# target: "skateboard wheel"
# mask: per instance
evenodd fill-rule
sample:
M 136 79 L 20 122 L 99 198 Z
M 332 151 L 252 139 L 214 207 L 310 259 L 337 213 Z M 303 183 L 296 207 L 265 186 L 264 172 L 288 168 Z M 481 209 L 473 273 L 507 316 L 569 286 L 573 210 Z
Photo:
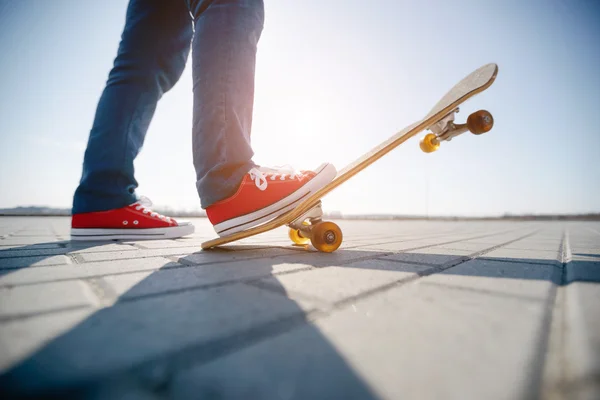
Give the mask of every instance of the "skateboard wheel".
M 489 111 L 483 110 L 479 110 L 469 115 L 467 122 L 467 126 L 470 132 L 476 135 L 482 134 L 487 132 L 491 130 L 494 122 L 493 117 Z
M 298 229 L 290 228 L 288 232 L 288 235 L 291 240 L 294 244 L 301 245 L 305 245 L 309 243 L 311 239 L 301 236 L 301 235 Z M 309 224 L 307 222 L 303 222 L 303 226 L 304 225 L 308 226 Z
M 431 153 L 439 149 L 440 144 L 438 139 L 436 135 L 432 133 L 428 133 L 420 142 L 420 147 L 423 152 L 427 153 Z
M 342 242 L 343 238 L 342 232 L 338 225 L 332 222 L 326 221 L 318 223 L 312 227 L 310 240 L 312 244 L 318 251 L 330 253 L 338 249 Z

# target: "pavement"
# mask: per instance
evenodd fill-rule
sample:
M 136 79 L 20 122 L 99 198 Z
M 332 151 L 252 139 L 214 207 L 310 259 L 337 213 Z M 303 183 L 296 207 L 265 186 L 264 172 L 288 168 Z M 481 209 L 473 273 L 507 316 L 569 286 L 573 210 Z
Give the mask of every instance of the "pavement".
M 340 250 L 328 255 L 291 245 L 283 228 L 212 251 L 200 251 L 200 243 L 214 236 L 207 219 L 195 219 L 197 234 L 183 239 L 133 242 L 77 243 L 69 241 L 69 217 L 0 217 L 0 398 L 186 399 L 600 399 L 600 222 L 424 221 L 337 221 L 346 235 Z

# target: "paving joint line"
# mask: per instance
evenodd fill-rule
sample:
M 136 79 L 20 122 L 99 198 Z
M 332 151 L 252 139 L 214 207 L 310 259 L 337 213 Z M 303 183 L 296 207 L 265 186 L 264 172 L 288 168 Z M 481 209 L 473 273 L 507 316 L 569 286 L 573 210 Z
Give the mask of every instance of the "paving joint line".
M 420 266 L 433 267 L 437 267 L 441 265 L 437 264 L 415 261 L 410 260 L 406 261 L 396 259 L 384 258 L 388 256 L 384 256 L 382 257 L 377 259 L 381 261 L 385 261 L 390 262 L 401 264 L 406 264 Z M 447 262 L 455 261 L 458 259 L 462 258 L 466 258 L 469 256 L 455 256 L 458 258 Z M 403 254 L 401 253 L 393 253 L 389 255 Z
M 469 261 L 482 255 L 486 253 L 490 252 L 507 245 L 523 239 L 534 234 L 540 230 L 538 229 L 531 233 L 510 241 L 502 243 L 503 244 L 493 246 L 477 252 L 472 253 L 466 256 L 457 256 L 457 260 L 451 260 L 450 262 L 456 261 L 462 258 L 466 258 L 463 262 Z M 440 264 L 433 264 L 421 262 L 413 261 L 408 261 L 389 259 L 383 259 L 381 260 L 403 263 L 419 265 L 431 266 L 436 267 Z M 398 254 L 403 254 L 411 251 L 423 249 L 430 247 L 439 246 L 437 243 L 436 245 L 424 246 L 417 248 L 407 249 L 400 251 L 392 253 L 393 255 Z M 529 263 L 532 264 L 538 264 L 536 263 Z M 443 266 L 447 264 L 442 264 Z M 455 264 L 455 266 L 459 264 Z
M 34 266 L 16 267 L 0 267 L 0 273 L 1 275 L 4 271 L 8 271 L 12 272 L 24 269 L 35 268 L 51 268 L 59 266 L 63 266 L 72 265 L 74 264 L 63 263 L 59 263 L 61 264 L 56 264 L 38 265 Z M 1 283 L 0 286 L 1 288 Z
M 544 312 L 537 336 L 538 341 L 531 364 L 530 368 L 532 372 L 527 392 L 529 398 L 539 398 L 544 391 L 546 383 L 544 374 L 548 367 L 547 363 L 549 358 L 551 349 L 550 344 L 551 335 L 556 334 L 560 335 L 560 342 L 558 351 L 561 360 L 565 349 L 563 340 L 566 332 L 565 319 L 562 313 L 555 316 L 554 311 L 558 305 L 559 310 L 564 310 L 564 293 L 566 281 L 566 274 L 567 266 L 571 256 L 569 237 L 569 232 L 567 228 L 563 228 L 563 232 L 559 249 L 559 257 L 561 264 L 561 270 L 560 277 L 553 282 L 549 290 L 548 297 L 545 302 Z M 553 332 L 553 322 L 554 318 L 560 318 L 559 325 L 559 332 Z M 560 376 L 561 382 L 564 377 L 563 372 L 565 367 L 563 366 Z
M 285 271 L 272 273 L 259 276 L 255 276 L 250 278 L 234 279 L 217 282 L 195 285 L 181 288 L 166 290 L 154 293 L 141 294 L 134 297 L 119 297 L 115 303 L 131 303 L 148 299 L 180 294 L 187 292 L 191 292 L 199 290 L 206 290 L 225 286 L 235 284 L 246 284 L 253 281 L 264 279 L 269 277 L 283 275 L 303 271 L 307 271 L 313 269 L 313 267 L 308 267 L 290 271 Z M 156 272 L 155 269 L 152 273 Z
M 166 265 L 156 269 L 147 269 L 131 270 L 119 272 L 114 272 L 107 274 L 98 274 L 81 277 L 73 277 L 48 280 L 43 280 L 32 282 L 27 282 L 15 284 L 6 284 L 0 283 L 0 288 L 10 288 L 20 286 L 29 286 L 47 283 L 71 281 L 90 279 L 103 278 L 109 276 L 115 276 L 139 273 L 142 272 L 155 272 L 161 270 L 184 268 L 188 267 L 184 265 L 172 265 L 166 264 Z M 27 268 L 49 268 L 61 266 L 67 266 L 70 264 L 61 264 L 59 265 L 28 267 Z M 25 269 L 25 268 L 10 268 L 9 270 L 16 270 Z M 167 258 L 165 257 L 156 257 L 159 258 Z
M 153 248 L 149 248 L 137 243 L 133 243 L 129 242 L 128 243 L 122 242 L 124 243 L 118 243 L 118 244 L 130 246 L 134 248 L 134 249 L 145 250 L 150 250 Z M 164 248 L 168 248 L 170 247 L 166 247 Z
M 352 263 L 365 261 L 376 260 L 382 257 L 392 255 L 395 253 L 387 252 L 374 252 L 374 255 L 367 255 L 346 260 L 341 260 L 336 263 L 327 263 L 333 265 L 314 265 L 313 268 L 325 268 L 333 266 L 343 266 L 348 264 L 352 264 Z
M 551 286 L 549 290 L 548 296 L 544 303 L 544 311 L 540 325 L 537 334 L 538 340 L 536 345 L 534 345 L 534 353 L 529 366 L 531 373 L 526 375 L 530 377 L 528 386 L 525 390 L 526 394 L 525 398 L 529 398 L 536 399 L 540 398 L 543 389 L 544 377 L 544 372 L 546 368 L 546 363 L 548 356 L 552 323 L 553 319 L 553 311 L 558 293 L 559 286 L 551 282 Z
M 17 259 L 21 258 L 40 257 L 45 257 L 43 258 L 51 257 L 59 255 L 68 255 L 64 248 L 60 248 L 38 249 L 38 250 L 44 252 L 45 249 L 47 254 L 23 255 L 14 255 L 6 256 L 2 253 L 14 251 L 20 251 L 16 250 L 12 249 L 0 249 L 0 259 Z M 35 249 L 29 249 L 24 251 L 30 251 Z
M 78 310 L 85 309 L 94 309 L 96 308 L 88 304 L 89 305 L 76 305 L 56 308 L 52 309 L 36 311 L 20 313 L 15 314 L 7 316 L 0 316 L 0 323 L 8 323 L 20 320 L 29 319 L 40 316 Z
M 292 301 L 299 300 L 309 301 L 311 304 L 316 305 L 318 309 L 325 312 L 331 307 L 331 303 L 321 299 L 295 291 L 289 291 L 282 287 L 276 287 L 262 281 L 266 278 L 251 280 L 241 283 L 255 288 L 286 297 L 292 300 Z
M 421 285 L 432 286 L 451 289 L 461 291 L 471 292 L 483 294 L 497 297 L 506 299 L 507 298 L 517 299 L 531 302 L 536 303 L 542 303 L 546 300 L 528 296 L 514 295 L 509 293 L 497 292 L 490 290 L 478 288 L 472 288 L 464 287 L 456 285 L 440 283 L 436 282 L 422 282 Z
M 566 298 L 567 272 L 568 264 L 572 258 L 572 253 L 570 243 L 570 232 L 568 228 L 564 228 L 563 235 L 560 247 L 560 258 L 562 265 L 560 281 L 556 287 L 548 318 L 547 334 L 539 333 L 543 340 L 547 342 L 544 353 L 541 356 L 541 364 L 542 374 L 537 388 L 538 393 L 546 393 L 558 390 L 558 398 L 567 398 L 564 387 L 568 386 L 568 358 L 566 354 L 566 338 L 568 330 L 567 326 L 566 309 Z M 543 374 L 550 368 L 549 361 L 558 364 L 558 372 L 554 382 L 548 381 L 549 378 Z M 553 359 L 549 359 L 553 350 L 549 346 L 552 337 L 555 337 L 556 348 L 554 350 L 555 354 Z
M 585 227 L 589 230 L 596 234 L 600 235 L 600 231 L 599 231 L 595 229 L 590 227 Z
M 118 300 L 119 296 L 114 290 L 104 279 L 100 278 L 87 278 L 81 280 L 92 292 L 95 296 L 98 307 L 103 308 L 109 307 L 115 304 Z
M 561 280 L 560 284 L 563 285 L 567 284 L 567 270 L 569 262 L 572 260 L 572 252 L 570 242 L 570 234 L 569 230 L 565 227 L 564 235 L 560 247 L 560 261 L 562 264 L 562 273 Z
M 85 263 L 85 261 L 82 256 L 77 253 L 65 253 L 67 254 L 63 254 L 74 264 L 81 264 Z
M 483 250 L 477 251 L 466 256 L 468 259 L 472 260 L 481 256 L 488 253 L 501 248 L 509 244 L 514 243 L 528 237 L 532 236 L 537 233 L 541 229 L 537 229 L 529 233 L 519 237 L 500 244 L 489 247 Z
M 568 330 L 567 326 L 566 307 L 566 288 L 563 286 L 557 288 L 557 292 L 553 311 L 551 324 L 549 332 L 549 343 L 555 343 L 554 349 L 548 347 L 546 352 L 543 366 L 542 366 L 544 373 L 548 373 L 551 363 L 557 371 L 555 376 L 544 375 L 541 384 L 541 390 L 543 394 L 550 393 L 554 394 L 556 398 L 563 399 L 569 398 L 568 394 L 569 386 L 572 386 L 572 382 L 569 382 L 569 361 L 566 350 L 566 339 Z
M 506 233 L 513 232 L 517 230 L 521 230 L 521 228 L 517 228 L 519 229 L 514 229 L 506 231 L 501 231 L 496 233 L 473 236 L 465 239 L 461 239 L 444 242 L 429 245 L 419 246 L 412 248 L 405 249 L 394 253 L 405 253 L 411 251 L 423 249 L 430 247 L 441 246 L 448 244 L 471 240 L 476 239 L 493 236 Z M 375 244 L 375 246 L 383 244 L 389 244 L 397 242 L 388 242 L 386 243 Z

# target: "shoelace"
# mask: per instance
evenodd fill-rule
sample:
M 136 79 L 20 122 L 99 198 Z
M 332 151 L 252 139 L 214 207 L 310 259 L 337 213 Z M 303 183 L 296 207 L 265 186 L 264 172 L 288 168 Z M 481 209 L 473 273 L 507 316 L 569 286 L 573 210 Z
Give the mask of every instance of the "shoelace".
M 143 210 L 144 215 L 145 214 L 150 214 L 151 217 L 157 217 L 167 222 L 171 222 L 171 218 L 158 213 L 150 209 L 151 205 L 152 207 L 152 202 L 148 197 L 144 196 L 140 196 L 135 208 L 137 210 Z
M 286 178 L 293 179 L 299 177 L 301 174 L 293 169 L 291 166 L 287 165 L 286 166 L 270 168 L 268 167 L 256 167 L 252 168 L 249 172 L 250 178 L 254 180 L 256 186 L 262 191 L 266 190 L 268 186 L 267 178 L 270 177 L 271 180 L 275 180 L 278 176 L 280 180 L 285 180 Z

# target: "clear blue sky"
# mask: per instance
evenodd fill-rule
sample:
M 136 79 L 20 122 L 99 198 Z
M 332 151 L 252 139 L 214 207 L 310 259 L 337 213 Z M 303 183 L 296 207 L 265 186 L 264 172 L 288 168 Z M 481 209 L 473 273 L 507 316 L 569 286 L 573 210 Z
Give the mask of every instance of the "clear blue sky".
M 350 213 L 384 213 L 450 215 L 495 215 L 508 213 L 571 213 L 600 211 L 600 1 L 497 1 L 303 0 L 265 0 L 266 24 L 259 47 L 253 143 L 257 162 L 266 165 L 289 164 L 303 168 L 331 160 L 339 169 L 398 130 L 422 117 L 456 81 L 485 63 L 496 62 L 501 70 L 494 86 L 462 106 L 461 118 L 482 107 L 494 113 L 496 124 L 492 132 L 478 137 L 465 135 L 443 146 L 436 154 L 421 154 L 415 137 L 325 198 L 325 208 Z M 98 99 L 115 55 L 125 15 L 127 0 L 80 1 L 76 0 L 0 0 L 0 208 L 21 205 L 69 206 L 80 175 L 83 152 Z M 191 156 L 191 130 L 192 108 L 191 73 L 189 66 L 177 86 L 161 100 L 141 155 L 135 163 L 140 190 L 158 205 L 184 209 L 199 208 Z

